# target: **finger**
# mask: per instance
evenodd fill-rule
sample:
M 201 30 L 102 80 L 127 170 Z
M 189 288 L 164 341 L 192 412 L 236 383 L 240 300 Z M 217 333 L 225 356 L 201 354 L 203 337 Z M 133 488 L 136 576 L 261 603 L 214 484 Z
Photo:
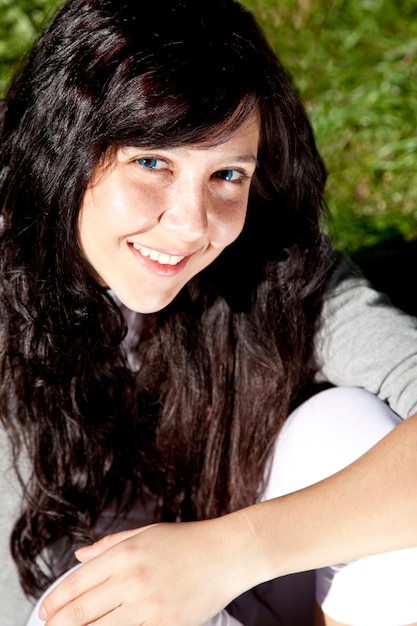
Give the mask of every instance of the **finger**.
M 108 581 L 78 597 L 64 606 L 52 617 L 47 621 L 46 626 L 86 626 L 102 624 L 102 620 L 106 615 L 111 615 L 113 620 L 108 623 L 118 624 L 116 612 L 120 605 L 120 596 L 121 592 L 120 588 Z
M 75 552 L 76 557 L 80 562 L 85 563 L 98 556 L 110 548 L 125 540 L 130 538 L 148 529 L 152 526 L 155 526 L 159 524 L 155 524 L 107 535 L 99 540 L 88 546 L 84 546 L 76 551 Z
M 88 590 L 104 582 L 108 577 L 105 572 L 104 568 L 91 568 L 88 564 L 74 568 L 58 582 L 45 597 L 40 607 L 39 614 L 40 618 L 45 620 L 53 616 L 69 602 L 79 597 Z

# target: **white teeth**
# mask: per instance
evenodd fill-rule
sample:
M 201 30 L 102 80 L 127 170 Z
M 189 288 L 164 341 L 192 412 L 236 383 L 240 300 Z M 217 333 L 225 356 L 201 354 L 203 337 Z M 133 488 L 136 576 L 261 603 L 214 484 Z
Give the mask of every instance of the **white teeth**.
M 161 254 L 156 260 L 161 264 L 166 264 L 164 265 L 170 264 L 170 259 L 171 259 L 170 255 L 165 254 Z
M 134 244 L 133 243 L 133 247 L 139 251 L 140 251 L 143 256 L 149 257 L 151 253 L 151 250 L 147 248 L 143 247 L 138 246 L 140 245 Z
M 140 244 L 132 243 L 133 247 L 140 252 L 142 256 L 150 258 L 152 260 L 157 262 L 162 265 L 176 265 L 186 257 L 182 256 L 172 256 L 164 253 L 160 253 L 156 251 L 139 245 Z

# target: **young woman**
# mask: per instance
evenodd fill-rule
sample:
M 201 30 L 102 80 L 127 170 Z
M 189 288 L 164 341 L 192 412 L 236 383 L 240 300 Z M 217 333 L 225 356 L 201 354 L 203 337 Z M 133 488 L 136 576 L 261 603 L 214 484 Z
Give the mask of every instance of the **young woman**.
M 2 624 L 25 624 L 30 610 L 18 585 L 7 546 L 11 531 L 11 550 L 23 593 L 35 598 L 74 563 L 73 550 L 102 536 L 104 541 L 76 553 L 85 564 L 71 573 L 39 606 L 39 615 L 49 626 L 80 625 L 241 623 L 245 624 L 294 623 L 297 610 L 306 624 L 313 620 L 310 580 L 292 578 L 293 600 L 274 582 L 271 592 L 256 585 L 289 573 L 322 568 L 340 561 L 417 545 L 414 523 L 414 454 L 402 449 L 402 474 L 393 474 L 399 446 L 416 428 L 414 418 L 397 428 L 398 418 L 375 398 L 355 389 L 320 391 L 316 381 L 349 383 L 326 378 L 329 321 L 320 317 L 322 295 L 334 261 L 321 230 L 324 171 L 305 112 L 286 75 L 250 15 L 232 0 L 161 0 L 156 8 L 136 0 L 70 0 L 38 41 L 9 92 L 4 110 L 0 159 L 1 253 L 1 369 L 0 394 L 3 512 L 1 534 L 3 555 Z M 391 585 L 411 573 L 417 562 L 413 548 L 390 556 L 317 571 L 317 620 L 370 626 L 379 571 Z M 375 625 L 417 623 L 413 597 L 398 584 L 390 606 L 382 602 Z M 307 490 L 296 491 L 350 464 L 383 437 L 384 441 L 358 463 Z M 376 581 L 368 597 L 356 599 L 365 579 Z M 313 341 L 321 318 L 323 347 Z M 237 596 L 254 587 L 254 591 L 223 611 Z M 300 582 L 306 607 L 299 607 Z

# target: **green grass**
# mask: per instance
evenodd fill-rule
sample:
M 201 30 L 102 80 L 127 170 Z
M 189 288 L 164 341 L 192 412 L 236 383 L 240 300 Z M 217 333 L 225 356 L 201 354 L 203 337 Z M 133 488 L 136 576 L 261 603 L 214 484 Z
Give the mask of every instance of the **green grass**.
M 328 168 L 329 179 L 326 199 L 332 215 L 332 233 L 338 247 L 352 251 L 373 245 L 397 235 L 407 240 L 417 238 L 417 5 L 414 0 L 244 0 L 244 4 L 255 13 L 264 27 L 274 48 L 289 71 L 310 115 L 319 147 Z M 46 13 L 59 3 L 55 0 L 0 0 L 0 91 L 4 89 L 14 63 L 33 39 Z
M 55 0 L 0 0 L 0 94 L 3 93 L 8 82 L 20 57 L 27 49 L 30 44 L 35 38 L 39 29 L 45 21 L 47 16 L 59 3 Z
M 417 238 L 417 3 L 413 0 L 244 0 L 245 5 L 258 15 L 278 55 L 293 77 L 294 82 L 305 103 L 315 130 L 318 145 L 328 168 L 329 176 L 327 199 L 334 222 L 333 233 L 339 247 L 352 250 L 373 245 L 396 235 L 408 239 Z

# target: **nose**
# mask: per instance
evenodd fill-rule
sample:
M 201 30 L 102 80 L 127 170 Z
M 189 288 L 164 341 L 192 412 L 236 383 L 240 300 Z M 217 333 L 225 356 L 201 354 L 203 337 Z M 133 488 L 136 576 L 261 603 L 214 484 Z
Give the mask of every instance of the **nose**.
M 167 205 L 161 217 L 160 222 L 163 227 L 173 232 L 185 242 L 193 242 L 198 241 L 206 236 L 208 229 L 208 193 L 203 181 L 198 177 L 190 175 L 178 179 L 175 185 L 171 187 L 167 200 Z

